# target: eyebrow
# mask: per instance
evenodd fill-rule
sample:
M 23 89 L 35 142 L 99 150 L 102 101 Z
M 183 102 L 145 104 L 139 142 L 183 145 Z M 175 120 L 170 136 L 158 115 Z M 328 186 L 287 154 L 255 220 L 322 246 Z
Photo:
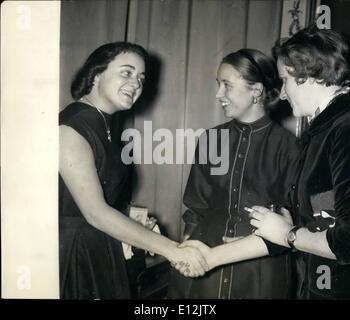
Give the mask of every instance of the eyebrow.
M 119 67 L 128 67 L 135 70 L 135 67 L 131 65 L 127 64 L 126 65 L 122 65 Z
M 231 81 L 224 79 L 220 81 L 226 85 L 230 86 L 234 86 L 234 85 Z
M 231 83 L 230 81 L 226 79 L 221 79 L 220 81 L 217 77 L 216 80 L 218 82 Z
M 128 67 L 134 70 L 136 69 L 134 66 L 127 64 L 119 66 L 122 67 Z M 144 75 L 146 73 L 144 72 L 140 73 Z

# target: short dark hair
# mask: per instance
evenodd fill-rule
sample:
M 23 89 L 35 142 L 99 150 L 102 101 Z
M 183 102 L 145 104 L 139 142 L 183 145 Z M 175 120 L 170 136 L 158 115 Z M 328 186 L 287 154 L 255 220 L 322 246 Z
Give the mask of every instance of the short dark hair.
M 239 72 L 243 79 L 247 81 L 249 84 L 262 83 L 265 90 L 265 105 L 268 107 L 275 104 L 279 99 L 280 90 L 281 86 L 281 82 L 279 78 L 275 61 L 260 51 L 255 49 L 249 49 L 245 48 L 229 54 L 223 58 L 222 63 L 230 64 L 232 66 Z
M 327 29 L 320 29 L 314 24 L 304 29 L 303 29 L 287 40 L 283 39 L 279 40 L 273 49 L 274 56 L 281 59 L 285 65 L 294 68 L 288 73 L 296 79 L 297 83 L 304 83 L 308 77 L 316 79 L 318 83 L 328 86 L 332 85 L 343 86 L 349 85 L 350 81 L 350 57 L 348 40 L 343 36 L 335 31 Z
M 148 54 L 144 48 L 139 45 L 133 43 L 125 42 L 115 42 L 102 45 L 92 52 L 83 65 L 78 71 L 74 77 L 71 86 L 71 94 L 74 100 L 78 100 L 83 96 L 90 93 L 96 75 L 100 74 L 106 70 L 110 62 L 112 62 L 115 57 L 122 53 L 132 52 L 138 54 L 145 62 L 146 75 L 148 70 L 149 58 Z

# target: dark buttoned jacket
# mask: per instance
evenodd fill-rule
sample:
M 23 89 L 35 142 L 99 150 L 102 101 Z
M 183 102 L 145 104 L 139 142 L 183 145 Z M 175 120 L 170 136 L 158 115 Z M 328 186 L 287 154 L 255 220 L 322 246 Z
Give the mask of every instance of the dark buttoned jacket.
M 273 204 L 277 207 L 286 204 L 295 173 L 299 151 L 296 145 L 296 140 L 295 136 L 265 116 L 253 123 L 244 123 L 234 120 L 216 127 L 218 154 L 227 154 L 227 172 L 222 174 L 215 174 L 214 169 L 225 165 L 211 161 L 211 153 L 216 151 L 211 144 L 213 140 L 207 139 L 208 147 L 203 150 L 201 146 L 201 138 L 198 144 L 195 162 L 191 169 L 184 196 L 184 203 L 188 208 L 183 217 L 186 224 L 186 232 L 191 233 L 191 239 L 198 239 L 212 247 L 223 244 L 222 236 L 233 237 L 246 236 L 251 234 L 253 228 L 250 222 L 249 213 L 244 208 L 255 205 L 268 206 Z M 197 298 L 224 298 L 232 299 L 249 298 L 254 299 L 289 298 L 292 285 L 292 272 L 291 257 L 287 252 L 274 257 L 266 257 L 220 267 L 210 272 L 204 277 L 197 279 L 189 280 L 189 294 L 184 297 Z M 201 161 L 201 156 L 209 161 Z M 223 129 L 229 134 L 225 135 Z M 211 135 L 207 130 L 206 135 Z

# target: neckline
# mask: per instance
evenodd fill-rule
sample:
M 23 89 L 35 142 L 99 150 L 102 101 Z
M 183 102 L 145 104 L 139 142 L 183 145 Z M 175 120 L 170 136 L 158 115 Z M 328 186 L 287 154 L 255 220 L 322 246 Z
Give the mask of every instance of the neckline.
M 107 120 L 109 124 L 112 118 L 112 115 L 107 113 L 104 111 L 100 109 L 98 110 L 105 116 L 106 122 Z M 96 110 L 96 108 L 88 103 L 84 101 L 75 101 L 78 103 L 83 104 L 83 105 L 88 107 L 92 109 L 92 110 Z
M 248 123 L 242 122 L 238 120 L 234 119 L 233 122 L 237 128 L 238 127 L 240 130 L 244 130 L 251 129 L 249 130 L 255 131 L 263 128 L 268 125 L 272 122 L 268 115 L 266 114 L 260 118 L 256 120 L 253 122 Z
M 94 105 L 89 101 L 84 101 L 80 100 L 79 102 L 83 103 L 84 105 L 92 108 L 93 110 L 94 108 L 94 112 L 98 112 L 97 113 L 103 122 L 105 129 L 106 134 L 107 136 L 107 140 L 110 142 L 112 142 L 111 128 L 110 129 L 111 120 L 111 115 L 108 115 L 109 117 L 106 116 L 104 112 Z
M 346 87 L 341 89 L 336 95 L 332 97 L 326 105 L 326 106 L 321 109 L 320 107 L 317 108 L 315 112 L 311 117 L 308 117 L 307 116 L 309 125 L 311 125 L 314 121 L 320 115 L 331 105 L 339 98 L 342 96 L 350 93 L 350 87 Z
M 309 133 L 313 135 L 321 131 L 326 127 L 329 127 L 334 120 L 334 118 L 338 117 L 349 110 L 350 98 L 350 93 L 340 94 L 333 98 L 322 112 L 314 118 L 310 125 L 308 129 Z M 348 103 L 343 103 L 343 100 L 348 100 Z

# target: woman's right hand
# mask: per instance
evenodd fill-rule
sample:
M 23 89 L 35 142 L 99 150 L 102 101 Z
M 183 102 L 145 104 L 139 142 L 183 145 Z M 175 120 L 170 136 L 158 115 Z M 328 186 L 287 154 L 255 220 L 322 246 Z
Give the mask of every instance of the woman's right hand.
M 193 246 L 182 246 L 184 247 L 177 246 L 172 252 L 169 257 L 172 266 L 178 270 L 179 272 L 188 277 L 196 277 L 204 275 L 209 269 L 209 266 L 205 258 L 199 249 Z
M 179 245 L 180 248 L 196 248 L 201 253 L 205 260 L 207 264 L 208 268 L 206 271 L 208 271 L 216 267 L 217 266 L 213 258 L 213 252 L 212 248 L 211 248 L 202 242 L 198 240 L 186 240 Z

